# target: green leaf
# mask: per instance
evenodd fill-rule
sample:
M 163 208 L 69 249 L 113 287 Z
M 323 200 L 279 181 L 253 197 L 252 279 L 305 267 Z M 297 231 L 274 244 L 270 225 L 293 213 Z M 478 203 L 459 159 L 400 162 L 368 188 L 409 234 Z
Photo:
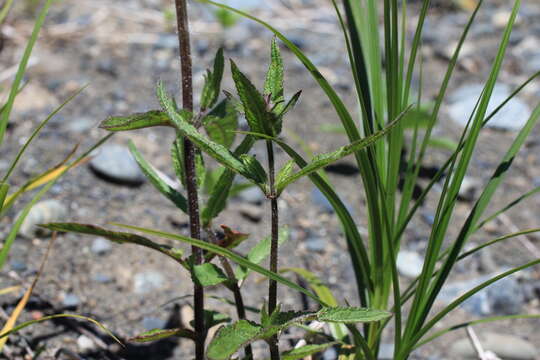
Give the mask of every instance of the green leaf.
M 231 318 L 227 315 L 216 311 L 209 310 L 205 310 L 204 313 L 205 323 L 205 327 L 207 330 L 215 326 L 223 323 L 227 323 L 231 322 Z M 194 320 L 190 321 L 191 326 L 195 327 Z
M 254 156 L 247 154 L 240 155 L 240 160 L 244 163 L 245 171 L 256 184 L 260 186 L 266 184 L 268 179 L 266 172 L 258 160 Z
M 266 77 L 266 82 L 265 80 L 263 95 L 269 97 L 272 102 L 276 103 L 283 100 L 284 75 L 284 71 L 283 62 L 280 52 L 279 47 L 277 43 L 276 38 L 273 38 L 271 46 L 271 61 Z
M 127 116 L 113 116 L 108 118 L 102 122 L 99 127 L 106 130 L 115 132 L 118 131 L 126 131 L 139 129 L 158 126 L 166 126 L 171 127 L 173 126 L 169 118 L 165 112 L 157 110 L 153 110 L 145 113 L 138 113 Z
M 262 327 L 255 323 L 245 320 L 241 320 L 232 325 L 221 328 L 216 334 L 214 338 L 208 347 L 207 354 L 208 358 L 214 360 L 224 360 L 228 359 L 239 349 L 251 341 L 261 331 Z
M 409 129 L 413 129 L 417 127 L 421 129 L 423 128 L 427 128 L 432 120 L 431 117 L 431 111 L 423 108 L 415 107 L 409 111 L 404 117 L 403 122 L 403 126 Z
M 281 118 L 287 113 L 295 107 L 302 93 L 302 91 L 300 90 L 293 95 L 293 96 L 284 106 L 278 107 L 279 111 L 277 114 L 279 118 Z
M 182 211 L 187 214 L 187 201 L 183 195 L 169 185 L 163 180 L 159 176 L 151 165 L 145 160 L 137 149 L 132 141 L 129 141 L 129 147 L 131 152 L 139 166 L 145 175 L 150 181 L 158 191 L 159 191 L 172 202 Z
M 268 135 L 272 135 L 270 124 L 270 117 L 268 111 L 266 102 L 264 98 L 250 81 L 238 68 L 235 63 L 231 60 L 231 68 L 233 79 L 235 83 L 238 95 L 242 103 L 246 119 L 251 130 L 255 132 L 263 133 Z
M 173 329 L 154 329 L 143 333 L 129 339 L 130 342 L 140 343 L 144 343 L 162 340 L 167 338 L 174 337 L 188 338 L 194 341 L 196 340 L 196 334 L 192 330 L 186 329 L 177 328 Z
M 136 226 L 114 223 L 114 225 L 152 235 L 164 238 L 183 242 L 214 253 L 218 255 L 223 256 L 237 263 L 238 264 L 269 278 L 292 289 L 304 294 L 323 306 L 325 302 L 321 302 L 319 298 L 309 291 L 303 288 L 283 277 L 258 265 L 253 263 L 245 258 L 232 251 L 204 241 L 191 238 L 184 236 Z
M 194 281 L 198 284 L 202 286 L 214 286 L 229 280 L 222 270 L 215 265 L 211 263 L 205 263 L 201 265 L 197 265 L 193 267 L 192 276 Z
M 322 352 L 330 347 L 339 344 L 336 342 L 330 342 L 332 343 L 318 344 L 313 344 L 307 345 L 287 351 L 281 354 L 281 360 L 293 360 L 302 359 L 318 353 Z
M 176 111 L 174 103 L 166 93 L 161 82 L 157 85 L 157 94 L 163 108 L 166 111 L 179 132 L 184 136 L 188 138 L 194 143 L 203 151 L 228 168 L 236 172 L 241 174 L 250 180 L 255 181 L 249 172 L 247 172 L 243 163 L 233 153 L 223 146 L 212 141 L 198 132 L 196 128 L 187 121 L 185 117 L 181 113 Z
M 42 227 L 52 231 L 69 232 L 91 235 L 96 235 L 102 237 L 119 244 L 134 244 L 155 250 L 165 255 L 166 255 L 185 266 L 185 261 L 182 259 L 183 251 L 180 249 L 156 243 L 148 239 L 138 235 L 124 232 L 117 232 L 108 230 L 94 225 L 74 223 L 52 223 L 48 224 L 40 225 Z
M 294 160 L 289 160 L 279 171 L 276 177 L 276 188 L 279 189 L 283 189 L 285 188 L 281 186 L 281 183 L 291 175 L 294 168 L 295 163 Z M 279 196 L 280 192 L 278 192 Z
M 201 111 L 208 109 L 215 105 L 219 96 L 224 70 L 224 63 L 223 48 L 221 48 L 217 51 L 214 62 L 213 71 L 208 70 L 206 75 L 201 97 Z
M 171 147 L 171 156 L 173 167 L 175 171 L 177 177 L 185 188 L 185 177 L 184 154 L 184 141 L 182 136 L 178 136 L 176 140 L 173 143 Z
M 9 190 L 9 184 L 5 183 L 0 183 L 0 213 L 2 212 L 3 206 Z
M 249 252 L 247 256 L 247 260 L 255 264 L 259 264 L 261 262 L 270 255 L 271 249 L 271 237 L 266 237 L 255 245 Z M 282 245 L 284 243 L 288 240 L 290 236 L 290 232 L 287 227 L 279 228 L 278 239 L 278 245 Z M 245 267 L 241 266 L 235 270 L 235 275 L 238 280 L 242 280 L 246 278 L 250 271 Z
M 237 113 L 232 103 L 227 100 L 223 100 L 205 117 L 203 119 L 203 125 L 208 135 L 211 140 L 224 146 L 229 149 L 234 141 L 236 135 L 235 131 L 238 127 L 238 122 Z
M 443 137 L 433 137 L 429 139 L 428 144 L 429 146 L 445 150 L 449 150 L 455 152 L 458 148 L 459 145 L 453 140 L 449 138 Z
M 327 307 L 329 308 L 324 308 L 318 312 L 317 317 L 318 321 L 334 323 L 343 323 L 347 324 L 352 323 L 364 323 L 381 321 L 391 316 L 391 313 L 385 311 L 354 307 Z

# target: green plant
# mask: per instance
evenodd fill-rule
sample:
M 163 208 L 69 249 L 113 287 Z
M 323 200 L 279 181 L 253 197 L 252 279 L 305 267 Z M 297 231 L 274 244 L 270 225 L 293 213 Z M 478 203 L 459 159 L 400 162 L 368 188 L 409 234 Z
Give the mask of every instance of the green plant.
M 360 110 L 359 126 L 334 89 L 302 51 L 271 25 L 246 13 L 209 0 L 202 1 L 257 22 L 271 31 L 295 54 L 327 95 L 349 140 L 349 144 L 333 152 L 316 156 L 307 161 L 280 137 L 284 115 L 294 107 L 300 92 L 285 101 L 283 86 L 284 69 L 276 40 L 272 42 L 270 66 L 263 91 L 259 91 L 232 61 L 231 70 L 239 101 L 229 94 L 223 106 L 243 113 L 250 128 L 234 152 L 226 135 L 237 126 L 215 111 L 224 67 L 221 51 L 216 57 L 214 69 L 207 74 L 199 111 L 194 113 L 190 99 L 189 34 L 184 3 L 180 4 L 178 16 L 182 52 L 184 99 L 181 109 L 159 83 L 157 93 L 163 110 L 106 120 L 101 126 L 114 132 L 153 126 L 169 126 L 179 134 L 173 149 L 173 164 L 192 199 L 196 198 L 204 180 L 196 180 L 193 169 L 204 169 L 202 155 L 210 156 L 223 166 L 201 216 L 203 227 L 213 240 L 211 221 L 224 207 L 236 173 L 262 190 L 271 204 L 271 237 L 257 244 L 246 258 L 231 250 L 246 237 L 231 231 L 224 241 L 205 242 L 199 239 L 197 210 L 194 203 L 159 179 L 148 166 L 139 162 L 156 187 L 191 217 L 192 236 L 188 237 L 127 225 L 115 224 L 151 236 L 183 242 L 194 246 L 193 256 L 184 259 L 181 250 L 158 244 L 147 238 L 127 232 L 116 232 L 89 225 L 60 223 L 47 225 L 48 229 L 101 235 L 119 243 L 133 243 L 152 248 L 174 259 L 191 273 L 195 286 L 223 284 L 233 292 L 240 320 L 220 329 L 207 348 L 207 357 L 226 360 L 243 346 L 250 358 L 249 344 L 257 340 L 268 341 L 271 359 L 295 359 L 315 353 L 329 346 L 338 346 L 341 359 L 376 359 L 384 330 L 393 321 L 396 360 L 407 359 L 413 350 L 460 325 L 430 334 L 436 324 L 450 312 L 477 292 L 508 275 L 540 263 L 536 260 L 509 270 L 472 289 L 435 314 L 433 304 L 455 265 L 461 260 L 495 243 L 540 229 L 525 230 L 496 239 L 464 252 L 466 241 L 490 218 L 512 207 L 537 191 L 531 191 L 492 215 L 485 215 L 486 209 L 522 145 L 540 116 L 540 105 L 516 137 L 470 212 L 457 237 L 447 247 L 443 246 L 456 205 L 458 192 L 468 169 L 481 131 L 488 121 L 513 97 L 540 74 L 536 73 L 490 115 L 487 110 L 520 5 L 516 0 L 483 92 L 458 143 L 453 145 L 451 155 L 417 200 L 413 199 L 413 191 L 427 147 L 434 141 L 432 134 L 462 47 L 483 2 L 479 1 L 464 29 L 432 108 L 424 110 L 421 93 L 414 99 L 411 93 L 413 74 L 417 72 L 423 27 L 431 2 L 423 0 L 412 45 L 408 47 L 404 38 L 408 20 L 407 2 L 385 0 L 381 7 L 376 0 L 343 0 L 342 7 L 334 0 L 333 4 L 343 30 Z M 288 186 L 306 175 L 329 200 L 341 222 L 355 273 L 358 298 L 363 308 L 344 308 L 317 276 L 302 269 L 278 267 L 279 226 L 278 198 Z M 396 261 L 404 232 L 434 184 L 444 178 L 421 275 L 405 290 L 400 289 Z M 368 237 L 362 237 L 353 218 L 322 172 L 322 168 L 348 155 L 354 155 L 361 174 L 361 185 L 367 201 Z M 314 320 L 330 323 L 331 334 L 323 334 L 328 340 L 325 345 L 312 345 L 280 354 L 276 339 L 284 329 Z M 269 278 L 269 302 L 261 310 L 259 323 L 248 321 L 240 310 L 244 307 L 240 292 L 246 268 Z M 276 294 L 277 283 L 303 293 L 321 305 L 321 311 L 307 313 L 281 312 Z M 216 321 L 208 321 L 203 328 L 153 331 L 136 338 L 146 340 L 176 335 L 196 340 L 196 358 L 202 359 L 201 351 L 208 329 Z M 246 154 L 255 141 L 265 141 L 269 160 L 266 169 L 255 157 Z M 275 171 L 274 146 L 280 146 L 292 159 L 282 169 Z M 402 194 L 397 193 L 404 147 L 409 149 Z M 292 273 L 304 277 L 311 289 L 303 289 L 279 273 Z M 182 142 L 196 146 L 195 159 L 190 160 L 187 149 L 182 153 Z M 270 269 L 263 268 L 257 264 L 269 254 Z M 223 131 L 219 137 L 207 126 L 213 122 Z M 478 322 L 517 318 L 513 316 L 484 319 Z M 428 116 L 421 121 L 413 115 L 427 112 Z M 203 179 L 210 170 L 200 170 L 198 179 Z M 217 257 L 222 261 L 221 268 L 210 261 Z M 406 140 L 405 131 L 412 131 L 411 141 Z M 240 265 L 234 272 L 228 260 Z M 380 14 L 385 25 L 379 30 Z M 215 121 L 206 119 L 215 112 Z M 379 31 L 383 37 L 383 44 L 379 44 Z M 195 303 L 203 298 L 199 291 Z M 201 257 L 196 248 L 206 251 Z M 204 127 L 207 136 L 198 131 Z M 364 323 L 360 329 L 353 323 Z M 521 315 L 532 318 L 540 315 Z

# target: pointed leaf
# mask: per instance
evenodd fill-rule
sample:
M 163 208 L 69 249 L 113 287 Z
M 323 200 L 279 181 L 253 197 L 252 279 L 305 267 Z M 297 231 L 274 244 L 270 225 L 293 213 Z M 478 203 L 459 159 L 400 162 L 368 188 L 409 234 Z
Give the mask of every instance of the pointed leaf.
M 236 135 L 235 131 L 238 127 L 238 122 L 237 113 L 231 102 L 227 100 L 222 100 L 203 120 L 203 125 L 210 139 L 228 148 L 230 148 L 234 141 Z
M 352 307 L 327 307 L 329 308 L 324 308 L 318 312 L 317 317 L 318 321 L 334 323 L 366 323 L 380 321 L 385 319 L 391 316 L 391 313 L 381 310 L 376 310 L 364 308 Z
M 102 237 L 119 244 L 133 244 L 138 245 L 155 250 L 168 256 L 185 266 L 185 262 L 182 258 L 183 252 L 181 249 L 174 248 L 156 243 L 148 239 L 138 235 L 124 232 L 116 232 L 92 225 L 75 223 L 52 223 L 39 226 L 53 231 L 66 232 L 70 232 L 91 235 L 96 235 Z
M 279 47 L 277 43 L 276 38 L 273 38 L 271 46 L 271 62 L 267 74 L 264 89 L 263 95 L 269 97 L 275 103 L 283 98 L 283 83 L 284 83 L 283 79 L 284 75 L 283 62 L 280 52 Z
M 160 177 L 152 166 L 144 159 L 135 146 L 133 142 L 129 141 L 129 147 L 131 152 L 139 166 L 145 175 L 150 181 L 158 191 L 159 191 L 172 202 L 181 210 L 185 213 L 187 213 L 187 201 L 183 195 L 169 185 L 162 179 Z
M 252 131 L 271 135 L 270 121 L 265 100 L 248 78 L 239 70 L 235 63 L 231 59 L 231 68 L 233 79 L 235 83 L 238 95 L 243 105 L 245 116 L 249 126 Z
M 229 280 L 222 270 L 215 265 L 211 263 L 205 263 L 203 264 L 194 266 L 192 273 L 193 280 L 198 284 L 202 286 L 214 286 Z
M 205 81 L 202 92 L 201 99 L 201 112 L 214 106 L 219 96 L 224 69 L 224 63 L 223 48 L 220 48 L 217 52 L 214 62 L 213 71 L 208 71 L 206 76 Z
M 203 151 L 228 168 L 243 175 L 247 178 L 253 181 L 249 174 L 246 170 L 244 165 L 233 153 L 223 146 L 212 141 L 198 132 L 196 128 L 187 121 L 180 113 L 176 111 L 174 104 L 170 97 L 166 94 L 162 83 L 158 83 L 157 91 L 159 99 L 163 108 L 168 114 L 179 132 L 184 136 L 188 138 L 194 143 Z
M 291 175 L 294 169 L 295 164 L 294 160 L 289 160 L 279 171 L 276 177 L 276 188 L 279 189 L 284 189 L 284 187 L 280 184 Z M 278 195 L 280 194 L 278 191 Z
M 244 165 L 245 169 L 245 172 L 249 174 L 250 178 L 254 180 L 257 185 L 263 185 L 267 183 L 267 176 L 266 172 L 263 167 L 260 163 L 254 156 L 247 154 L 240 155 L 240 159 Z
M 176 328 L 174 329 L 154 329 L 143 333 L 129 339 L 130 342 L 140 343 L 144 343 L 162 340 L 167 338 L 174 337 L 178 337 L 187 338 L 196 341 L 196 334 L 192 330 L 186 329 Z
M 318 344 L 313 344 L 307 345 L 287 351 L 281 354 L 281 360 L 292 360 L 303 359 L 312 355 L 322 352 L 330 347 L 339 344 L 336 342 L 330 342 L 332 343 Z
M 251 341 L 261 330 L 261 326 L 246 320 L 241 320 L 230 326 L 226 326 L 220 329 L 216 334 L 213 340 L 208 346 L 207 355 L 210 360 L 224 360 L 228 359 L 243 346 Z
M 173 143 L 171 147 L 171 155 L 173 167 L 175 171 L 177 177 L 185 188 L 185 178 L 184 155 L 184 151 L 183 153 L 184 145 L 184 141 L 182 136 L 179 136 Z
M 270 255 L 271 247 L 271 237 L 266 237 L 254 246 L 249 252 L 247 256 L 247 260 L 255 264 L 259 264 L 261 262 Z M 284 227 L 279 229 L 278 240 L 278 245 L 282 245 L 284 243 L 289 239 L 290 233 L 288 227 Z M 246 278 L 249 272 L 247 268 L 241 266 L 236 269 L 235 273 L 237 280 L 242 280 Z
M 282 117 L 291 110 L 295 107 L 299 100 L 303 90 L 299 90 L 299 91 L 295 93 L 291 99 L 285 104 L 281 106 L 278 106 L 279 111 L 277 113 L 278 117 Z
M 2 212 L 3 206 L 9 190 L 9 184 L 5 183 L 0 183 L 0 213 Z
M 153 110 L 145 113 L 138 113 L 127 116 L 112 116 L 102 122 L 99 127 L 106 130 L 115 132 L 118 131 L 126 131 L 139 129 L 158 126 L 165 126 L 172 127 L 172 124 L 169 118 L 165 112 L 157 110 Z

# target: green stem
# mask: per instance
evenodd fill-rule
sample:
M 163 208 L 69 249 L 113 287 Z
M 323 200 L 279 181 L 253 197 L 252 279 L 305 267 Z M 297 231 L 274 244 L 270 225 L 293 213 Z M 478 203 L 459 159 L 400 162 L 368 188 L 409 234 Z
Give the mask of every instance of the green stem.
M 192 66 L 190 42 L 190 37 L 187 6 L 187 0 L 175 0 L 177 19 L 177 25 L 180 53 L 181 73 L 182 99 L 183 109 L 193 112 L 193 99 Z M 184 141 L 184 157 L 190 226 L 191 237 L 195 239 L 201 239 L 201 232 L 195 164 L 195 149 L 193 143 L 186 138 Z M 204 360 L 206 331 L 204 321 L 204 288 L 200 285 L 194 283 L 194 316 L 196 339 L 195 360 Z M 192 247 L 192 251 L 194 263 L 197 265 L 203 262 L 202 250 L 196 247 Z

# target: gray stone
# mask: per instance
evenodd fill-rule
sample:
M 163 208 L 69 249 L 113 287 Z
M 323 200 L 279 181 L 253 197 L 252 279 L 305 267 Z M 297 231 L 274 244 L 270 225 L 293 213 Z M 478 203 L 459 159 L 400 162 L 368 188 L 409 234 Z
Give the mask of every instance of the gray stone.
M 10 266 L 12 270 L 18 272 L 22 272 L 26 270 L 27 269 L 27 265 L 25 262 L 16 260 L 12 260 L 11 262 L 10 260 Z
M 475 107 L 484 87 L 482 84 L 469 84 L 463 86 L 455 91 L 450 98 L 451 103 L 449 109 L 450 115 L 453 120 L 463 126 L 465 126 L 469 118 Z M 526 103 L 518 98 L 514 96 L 487 124 L 488 127 L 497 128 L 505 130 L 520 130 L 527 121 L 531 113 L 530 109 Z M 494 110 L 511 94 L 508 86 L 503 84 L 496 84 L 488 107 L 487 114 L 489 114 Z
M 238 206 L 238 210 L 241 215 L 247 219 L 255 223 L 260 222 L 264 214 L 264 210 L 260 207 L 255 205 L 246 203 L 243 203 Z
M 111 283 L 113 280 L 109 275 L 101 273 L 97 273 L 92 276 L 93 280 L 99 283 L 104 284 Z
M 397 268 L 400 274 L 408 278 L 412 279 L 416 278 L 421 274 L 423 266 L 424 259 L 417 253 L 412 251 L 402 250 L 398 253 L 397 260 Z
M 80 300 L 78 296 L 72 293 L 68 293 L 64 295 L 62 302 L 63 306 L 67 308 L 75 308 L 79 306 L 80 302 Z
M 117 183 L 128 185 L 139 185 L 143 183 L 145 178 L 138 165 L 128 149 L 128 148 L 120 145 L 113 144 L 109 145 L 106 145 L 97 150 L 98 151 L 97 155 L 93 157 L 90 163 L 91 169 L 98 175 L 107 180 Z
M 263 203 L 264 202 L 266 198 L 264 194 L 259 188 L 254 186 L 247 189 L 239 193 L 238 196 L 241 200 L 247 202 L 251 204 L 259 205 Z
M 326 245 L 327 241 L 325 239 L 318 237 L 311 236 L 306 239 L 306 247 L 309 251 L 320 252 L 324 252 Z
M 479 182 L 477 180 L 467 176 L 465 176 L 459 190 L 458 196 L 460 200 L 466 201 L 470 201 L 474 200 L 476 194 L 479 186 Z
M 90 338 L 85 335 L 82 335 L 77 338 L 77 346 L 80 352 L 82 353 L 86 353 L 94 351 L 97 349 L 95 342 Z
M 311 197 L 314 204 L 318 206 L 325 212 L 329 213 L 333 213 L 335 211 L 334 210 L 331 204 L 318 188 L 314 188 L 311 192 Z
M 338 358 L 338 354 L 335 348 L 331 347 L 324 351 L 322 355 L 322 360 L 335 360 Z
M 83 118 L 78 118 L 73 120 L 68 123 L 67 127 L 68 131 L 76 133 L 81 133 L 91 129 L 92 128 L 96 125 L 96 121 L 94 119 L 90 118 L 82 117 Z
M 149 331 L 151 330 L 158 329 L 162 329 L 166 326 L 166 321 L 163 320 L 158 318 L 152 317 L 144 317 L 141 323 L 145 330 Z
M 19 234 L 27 238 L 32 238 L 36 236 L 46 236 L 50 234 L 50 231 L 36 227 L 38 225 L 63 220 L 67 217 L 68 211 L 67 206 L 56 200 L 48 200 L 40 202 L 35 205 L 32 208 L 25 219 L 20 229 Z
M 515 336 L 503 334 L 489 333 L 477 333 L 478 336 L 484 350 L 491 351 L 504 360 L 534 360 L 539 354 L 535 346 L 527 341 Z M 464 358 L 477 359 L 478 357 L 468 338 L 464 338 L 453 344 L 450 350 L 451 355 L 455 358 L 463 359 Z
M 134 275 L 134 292 L 138 294 L 147 294 L 153 291 L 158 290 L 164 286 L 165 280 L 164 276 L 160 273 L 156 271 L 144 271 L 146 272 L 141 272 Z
M 110 241 L 106 239 L 102 238 L 96 238 L 93 242 L 91 248 L 91 250 L 94 254 L 99 255 L 104 255 L 111 251 L 112 250 L 112 246 Z

